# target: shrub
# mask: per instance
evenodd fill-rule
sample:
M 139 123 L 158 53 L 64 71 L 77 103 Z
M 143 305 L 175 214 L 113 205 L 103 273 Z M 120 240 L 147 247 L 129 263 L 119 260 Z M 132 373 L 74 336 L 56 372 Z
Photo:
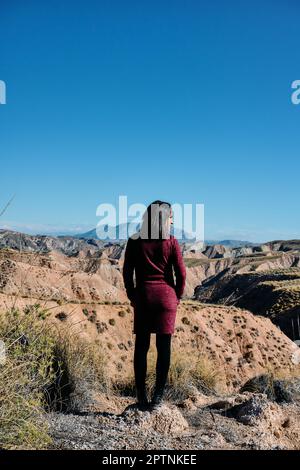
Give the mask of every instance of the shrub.
M 211 393 L 215 388 L 217 384 L 218 373 L 214 364 L 208 357 L 203 354 L 199 354 L 192 359 L 188 353 L 183 353 L 180 351 L 174 353 L 170 365 L 167 396 L 174 399 L 183 399 L 189 396 L 190 387 L 195 387 L 199 390 Z M 155 386 L 152 378 L 152 388 Z
M 67 314 L 63 311 L 62 311 L 58 313 L 54 316 L 61 321 L 65 321 L 67 318 Z
M 91 323 L 96 323 L 97 319 L 97 315 L 96 311 L 93 310 L 89 316 L 88 319 Z
M 98 333 L 102 333 L 106 330 L 108 329 L 107 324 L 105 322 L 101 322 L 98 320 L 97 322 L 96 320 L 96 325 L 97 331 Z
M 112 326 L 114 326 L 116 322 L 114 318 L 110 318 L 112 319 L 109 319 L 109 324 Z
M 0 365 L 0 441 L 1 447 L 8 448 L 18 447 L 31 448 L 43 448 L 49 444 L 48 430 L 44 412 L 45 398 L 44 392 L 49 384 L 54 380 L 55 372 L 52 362 L 53 340 L 44 331 L 42 322 L 31 314 L 29 308 L 21 320 L 18 310 L 10 310 L 3 315 L 0 320 L 0 336 L 6 347 L 6 361 Z
M 55 403 L 57 408 L 64 410 L 74 409 L 78 409 L 91 401 L 95 390 L 104 392 L 108 392 L 110 388 L 110 381 L 107 369 L 107 359 L 102 346 L 87 342 L 81 338 L 74 334 L 72 335 L 63 331 L 56 331 L 56 338 L 54 358 L 58 365 L 59 369 L 62 373 L 58 377 L 57 382 L 52 386 L 53 396 L 51 401 Z
M 108 391 L 110 384 L 106 370 L 106 362 L 100 346 L 96 347 L 71 334 L 69 328 L 58 329 L 56 324 L 41 320 L 41 316 L 37 315 L 38 306 L 31 309 L 27 308 L 22 312 L 12 308 L 0 316 L 0 338 L 6 345 L 6 360 L 0 363 L 0 448 L 22 448 L 33 449 L 46 448 L 51 442 L 48 433 L 48 428 L 45 410 L 69 409 L 78 407 L 85 401 L 89 399 L 93 390 L 99 390 Z
M 49 316 L 49 312 L 45 309 L 41 308 L 40 304 L 36 303 L 37 304 L 27 305 L 25 306 L 23 312 L 24 310 L 24 314 L 28 315 L 29 314 L 35 315 L 37 317 L 44 320 L 45 319 Z

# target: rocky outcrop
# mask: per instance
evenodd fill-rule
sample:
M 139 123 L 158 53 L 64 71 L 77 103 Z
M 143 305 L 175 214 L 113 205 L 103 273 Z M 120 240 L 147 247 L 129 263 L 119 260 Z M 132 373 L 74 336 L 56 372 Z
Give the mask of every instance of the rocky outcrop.
M 281 408 L 277 405 L 269 402 L 265 395 L 260 395 L 258 394 L 253 396 L 248 400 L 240 404 L 226 410 L 226 414 L 228 417 L 232 417 L 243 424 L 247 425 L 260 427 L 267 431 L 269 430 L 273 432 L 282 428 L 282 426 L 286 419 L 284 413 Z
M 203 252 L 203 254 L 209 258 L 220 258 L 224 257 L 227 252 L 229 252 L 229 249 L 222 245 L 216 244 L 217 245 L 208 246 Z
M 132 406 L 128 406 L 121 415 L 126 423 L 134 422 L 136 426 L 144 430 L 151 429 L 159 433 L 168 435 L 173 434 L 180 434 L 188 428 L 188 423 L 182 415 L 178 408 L 174 405 L 170 405 L 162 404 L 158 409 L 151 411 L 141 411 L 134 405 Z

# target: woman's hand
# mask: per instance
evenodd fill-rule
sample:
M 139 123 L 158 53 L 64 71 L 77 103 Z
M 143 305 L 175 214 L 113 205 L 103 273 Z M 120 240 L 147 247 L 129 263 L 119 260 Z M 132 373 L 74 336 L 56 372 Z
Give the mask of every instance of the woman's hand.
M 130 304 L 134 309 L 136 305 L 136 290 L 135 288 L 134 293 L 129 300 L 130 300 Z
M 128 300 L 131 306 L 133 306 L 133 303 L 135 299 L 135 292 L 132 292 L 132 290 L 128 291 L 128 289 L 126 292 Z

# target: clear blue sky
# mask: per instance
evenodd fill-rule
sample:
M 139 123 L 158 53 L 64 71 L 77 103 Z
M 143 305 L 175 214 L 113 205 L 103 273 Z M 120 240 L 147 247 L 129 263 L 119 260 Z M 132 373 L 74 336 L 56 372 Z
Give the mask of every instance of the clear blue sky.
M 205 204 L 205 236 L 214 239 L 231 238 L 261 241 L 279 238 L 300 238 L 299 196 L 300 154 L 300 107 L 291 104 L 291 82 L 300 78 L 299 18 L 300 6 L 297 0 L 232 1 L 136 0 L 77 0 L 73 2 L 59 0 L 0 0 L 0 79 L 7 83 L 7 105 L 0 105 L 0 154 L 1 158 L 0 199 L 1 208 L 15 192 L 16 197 L 0 221 L 2 225 L 41 231 L 49 225 L 58 230 L 67 227 L 93 227 L 99 221 L 94 212 L 100 202 L 115 203 L 119 195 L 128 195 L 129 203 L 139 202 L 147 204 L 158 197 L 172 202 Z

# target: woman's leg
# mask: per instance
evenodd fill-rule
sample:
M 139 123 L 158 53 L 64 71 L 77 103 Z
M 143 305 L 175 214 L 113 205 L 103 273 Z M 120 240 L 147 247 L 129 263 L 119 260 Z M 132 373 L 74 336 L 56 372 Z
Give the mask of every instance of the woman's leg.
M 134 363 L 135 381 L 138 401 L 144 401 L 146 398 L 145 388 L 146 390 L 145 384 L 147 369 L 147 354 L 149 349 L 151 333 L 145 332 L 141 333 L 136 333 L 135 345 L 134 356 Z
M 157 398 L 160 401 L 162 397 L 166 383 L 170 364 L 171 350 L 171 334 L 157 334 L 156 337 L 157 357 L 156 372 L 156 381 L 154 397 L 153 396 L 154 402 Z

